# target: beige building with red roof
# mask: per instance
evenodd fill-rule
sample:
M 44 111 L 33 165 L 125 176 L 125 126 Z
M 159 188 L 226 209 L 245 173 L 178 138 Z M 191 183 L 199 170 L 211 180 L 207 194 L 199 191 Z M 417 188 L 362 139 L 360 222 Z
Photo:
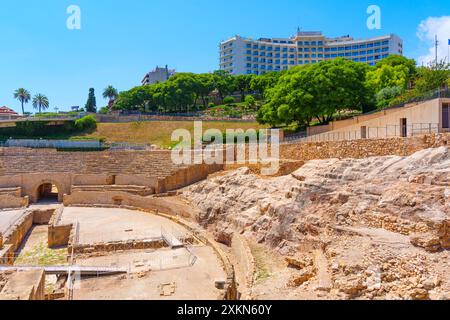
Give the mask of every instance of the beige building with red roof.
M 18 113 L 11 109 L 5 106 L 1 107 L 0 108 L 0 120 L 7 120 L 16 119 L 21 117 Z

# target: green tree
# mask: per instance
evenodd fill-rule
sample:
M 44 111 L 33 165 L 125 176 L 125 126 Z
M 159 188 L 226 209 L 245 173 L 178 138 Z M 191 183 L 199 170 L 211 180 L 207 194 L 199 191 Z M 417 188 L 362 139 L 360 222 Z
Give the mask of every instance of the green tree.
M 244 101 L 245 97 L 245 96 L 251 89 L 251 82 L 255 76 L 256 75 L 239 75 L 234 77 L 235 87 L 240 93 L 241 95 L 241 101 Z
M 30 101 L 31 97 L 31 96 L 30 92 L 23 88 L 18 88 L 14 93 L 14 98 L 20 101 L 21 103 L 22 110 L 22 114 L 25 114 L 24 108 L 24 104 L 26 104 Z
M 393 100 L 404 92 L 404 88 L 399 86 L 395 86 L 397 87 L 391 87 L 385 88 L 379 91 L 376 95 L 376 105 L 378 109 L 382 109 L 388 107 Z
M 49 101 L 47 97 L 45 95 L 41 94 L 38 94 L 33 97 L 32 105 L 36 110 L 37 108 L 40 114 L 42 110 L 45 110 L 49 108 Z
M 94 88 L 90 88 L 87 102 L 85 106 L 86 112 L 96 113 L 96 103 L 95 90 Z
M 221 101 L 223 102 L 224 97 L 231 94 L 235 89 L 233 78 L 229 73 L 223 70 L 217 70 L 219 71 L 214 71 L 213 76 L 213 80 L 214 88 L 218 93 Z
M 283 74 L 283 72 L 270 72 L 258 76 L 252 77 L 251 81 L 250 82 L 250 88 L 251 90 L 259 92 L 263 98 L 265 98 L 265 94 L 267 90 L 274 87 L 277 83 L 280 78 Z
M 446 63 L 445 61 L 441 61 L 428 67 L 420 67 L 418 70 L 418 76 L 415 83 L 415 90 L 420 94 L 426 93 L 430 91 L 436 90 L 443 87 L 447 85 L 450 78 L 450 64 Z
M 273 126 L 284 124 L 290 124 L 296 122 L 307 126 L 315 117 L 320 123 L 325 124 L 332 120 L 334 115 L 338 112 L 346 110 L 361 110 L 368 101 L 369 95 L 365 82 L 366 72 L 369 67 L 365 64 L 342 59 L 337 59 L 329 61 L 325 61 L 306 67 L 296 67 L 283 74 L 274 88 L 266 90 L 266 104 L 258 111 L 258 120 L 263 123 L 267 123 Z
M 256 105 L 256 99 L 251 95 L 247 95 L 244 100 L 247 108 L 250 109 L 254 108 Z
M 108 105 L 111 110 L 114 103 L 118 96 L 118 91 L 113 86 L 109 85 L 108 87 L 104 89 L 103 94 L 103 98 L 108 99 L 109 99 Z

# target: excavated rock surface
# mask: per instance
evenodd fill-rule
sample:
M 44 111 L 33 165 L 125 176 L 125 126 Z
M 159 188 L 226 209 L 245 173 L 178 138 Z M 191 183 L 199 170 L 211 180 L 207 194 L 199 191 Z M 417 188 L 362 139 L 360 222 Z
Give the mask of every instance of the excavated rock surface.
M 450 154 L 447 147 L 422 150 L 408 157 L 393 156 L 377 157 L 361 159 L 331 159 L 310 161 L 291 175 L 267 179 L 252 174 L 245 168 L 214 177 L 193 186 L 185 191 L 185 195 L 201 210 L 197 218 L 204 227 L 213 226 L 217 237 L 230 242 L 230 228 L 242 233 L 253 241 L 273 248 L 279 255 L 287 258 L 285 268 L 293 271 L 284 286 L 272 286 L 273 290 L 279 292 L 295 290 L 298 297 L 312 297 L 352 299 L 450 299 Z M 267 282 L 278 281 L 275 276 L 267 278 Z M 275 294 L 264 298 L 279 297 Z

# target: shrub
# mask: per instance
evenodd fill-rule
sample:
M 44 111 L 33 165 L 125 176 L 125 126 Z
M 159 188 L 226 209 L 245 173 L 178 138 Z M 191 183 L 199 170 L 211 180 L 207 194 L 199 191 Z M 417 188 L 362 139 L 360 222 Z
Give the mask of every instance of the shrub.
M 251 95 L 247 95 L 245 98 L 245 102 L 247 106 L 252 107 L 255 105 L 256 101 L 256 99 Z
M 109 107 L 107 106 L 105 106 L 103 107 L 99 110 L 100 115 L 101 114 L 108 114 L 109 112 Z
M 89 115 L 79 119 L 75 122 L 75 126 L 77 130 L 82 131 L 86 131 L 95 130 L 97 127 L 97 121 L 94 116 L 90 115 Z
M 211 101 L 208 105 L 208 108 L 214 108 L 215 106 L 216 105 L 212 102 Z
M 224 101 L 223 99 L 224 104 L 231 104 L 235 103 L 235 98 L 230 96 L 228 96 L 224 98 Z

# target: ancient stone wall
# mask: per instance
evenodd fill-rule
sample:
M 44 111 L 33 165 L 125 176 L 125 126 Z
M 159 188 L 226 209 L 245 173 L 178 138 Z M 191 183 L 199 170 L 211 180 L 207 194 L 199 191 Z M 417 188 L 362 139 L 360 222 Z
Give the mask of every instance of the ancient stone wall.
M 8 209 L 23 208 L 28 206 L 29 202 L 29 198 L 28 196 L 22 197 L 6 194 L 0 194 L 0 209 Z
M 407 156 L 424 149 L 446 145 L 450 142 L 450 134 L 430 134 L 426 135 L 404 138 L 376 139 L 366 139 L 346 141 L 336 141 L 322 142 L 302 143 L 282 145 L 280 152 L 282 159 L 291 159 L 305 161 L 317 159 L 324 159 L 337 158 L 341 159 L 348 158 L 365 158 L 375 156 L 383 156 L 392 155 Z
M 190 212 L 187 212 L 188 208 L 187 207 L 162 197 L 143 197 L 123 192 L 91 192 L 82 191 L 78 192 L 75 192 L 70 195 L 66 195 L 64 198 L 64 206 L 108 206 L 130 208 L 134 208 L 144 210 L 161 212 L 176 216 L 190 216 Z
M 154 189 L 154 193 L 161 193 L 180 188 L 203 179 L 210 173 L 223 169 L 223 165 L 211 165 L 203 164 L 191 166 L 173 164 L 170 151 L 126 151 L 96 152 L 59 152 L 52 150 L 43 150 L 12 148 L 0 148 L 0 188 L 20 187 L 22 195 L 29 195 L 31 203 L 39 200 L 39 187 L 44 184 L 54 184 L 58 190 L 58 200 L 62 202 L 64 194 L 70 194 L 72 186 L 125 185 L 147 186 Z

